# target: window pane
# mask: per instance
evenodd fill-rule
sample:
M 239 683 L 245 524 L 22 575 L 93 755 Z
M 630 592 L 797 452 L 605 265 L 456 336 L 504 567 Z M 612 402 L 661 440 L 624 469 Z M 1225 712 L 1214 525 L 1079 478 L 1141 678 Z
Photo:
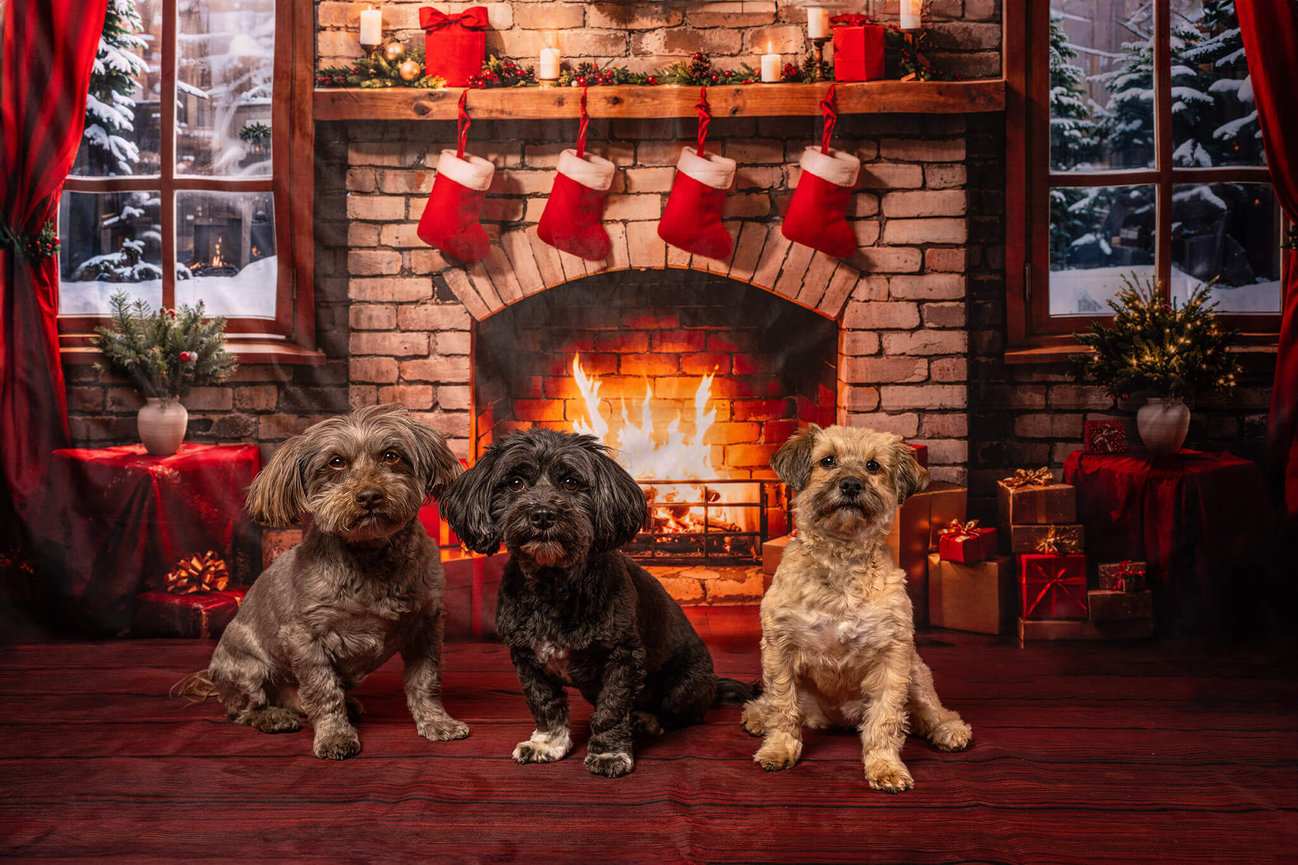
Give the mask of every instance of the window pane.
M 176 170 L 178 174 L 243 177 L 271 175 L 270 123 L 273 76 L 275 0 L 182 0 L 178 4 L 178 25 Z
M 1141 277 L 1154 276 L 1156 212 L 1154 186 L 1127 186 L 1086 188 L 1052 188 L 1051 193 L 1051 218 L 1050 233 L 1051 263 L 1049 311 L 1052 316 L 1110 314 L 1107 302 L 1122 286 L 1122 277 L 1134 273 Z
M 179 268 L 176 294 L 177 304 L 196 304 L 201 298 L 212 315 L 273 318 L 275 311 L 277 276 L 273 195 L 269 192 L 235 193 L 209 192 L 181 192 L 176 195 L 177 217 L 177 256 L 183 266 Z
M 1153 10 L 1151 0 L 1051 0 L 1050 68 L 1051 166 L 1055 170 L 1151 167 L 1154 163 L 1153 56 Z
M 108 5 L 104 29 L 100 39 L 87 98 L 84 130 L 79 150 L 71 172 L 73 176 L 94 177 L 159 174 L 160 170 L 160 66 L 161 0 L 115 0 Z
M 110 312 L 109 298 L 122 288 L 156 308 L 161 305 L 161 257 L 160 200 L 158 192 L 98 193 L 65 192 L 62 196 L 59 217 L 61 285 L 59 293 L 60 315 L 98 315 Z
M 1174 164 L 1186 166 L 1204 166 L 1238 164 L 1260 165 L 1266 162 L 1234 0 L 1171 0 Z
M 1173 189 L 1172 269 L 1171 296 L 1183 300 L 1192 288 L 1217 278 L 1211 294 L 1218 301 L 1217 312 L 1279 313 L 1281 306 L 1278 212 L 1271 184 L 1223 183 L 1208 185 L 1178 185 Z

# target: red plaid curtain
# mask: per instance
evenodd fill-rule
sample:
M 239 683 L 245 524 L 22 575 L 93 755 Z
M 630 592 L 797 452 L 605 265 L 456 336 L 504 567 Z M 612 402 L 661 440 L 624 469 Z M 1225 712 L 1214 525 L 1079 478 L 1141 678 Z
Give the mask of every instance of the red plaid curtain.
M 9 0 L 0 4 L 3 20 L 3 53 L 0 59 L 0 228 L 16 241 L 0 245 L 0 270 L 4 279 L 0 305 L 0 461 L 4 484 L 20 515 L 44 475 L 53 449 L 67 445 L 68 437 L 65 390 L 57 343 L 58 271 L 56 258 L 30 259 L 17 250 L 23 239 L 34 237 L 55 213 L 64 181 L 74 159 L 82 133 L 89 82 L 108 0 Z

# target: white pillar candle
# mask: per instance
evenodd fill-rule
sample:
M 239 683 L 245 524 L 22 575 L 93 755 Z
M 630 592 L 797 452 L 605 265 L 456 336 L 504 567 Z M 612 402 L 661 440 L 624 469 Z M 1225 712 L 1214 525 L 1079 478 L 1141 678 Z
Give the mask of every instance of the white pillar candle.
M 377 46 L 382 40 L 381 34 L 382 28 L 382 11 L 371 8 L 360 12 L 360 32 L 359 43 L 364 46 Z
M 561 56 L 558 48 L 541 48 L 540 55 L 538 78 L 545 80 L 553 80 L 558 78 L 560 73 L 560 64 Z
M 761 81 L 768 83 L 779 82 L 781 78 L 781 55 L 772 53 L 761 54 L 760 70 L 761 68 Z
M 900 0 L 900 29 L 907 30 L 919 29 L 921 25 L 921 18 L 922 0 Z
M 808 8 L 808 37 L 812 39 L 829 38 L 829 11 L 823 7 L 814 6 Z

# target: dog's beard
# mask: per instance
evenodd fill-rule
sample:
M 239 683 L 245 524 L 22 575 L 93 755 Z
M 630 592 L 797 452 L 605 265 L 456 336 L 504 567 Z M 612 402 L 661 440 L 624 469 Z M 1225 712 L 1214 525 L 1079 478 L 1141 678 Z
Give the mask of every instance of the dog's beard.
M 852 536 L 869 529 L 876 528 L 881 519 L 891 512 L 880 492 L 867 485 L 859 494 L 853 497 L 846 496 L 835 486 L 827 485 L 812 497 L 812 514 L 816 524 L 822 531 L 841 536 Z
M 506 529 L 503 539 L 505 547 L 520 563 L 541 567 L 568 568 L 585 558 L 593 542 L 593 530 L 588 521 L 580 520 L 570 513 L 562 513 L 549 529 L 538 529 L 530 524 L 530 509 L 523 505 L 510 512 L 505 519 Z
M 309 509 L 315 524 L 321 531 L 337 536 L 350 543 L 371 543 L 387 539 L 417 515 L 419 502 L 412 504 L 415 494 L 407 490 L 389 490 L 390 494 L 378 506 L 369 508 L 358 506 L 351 494 L 340 491 L 330 491 L 312 498 Z

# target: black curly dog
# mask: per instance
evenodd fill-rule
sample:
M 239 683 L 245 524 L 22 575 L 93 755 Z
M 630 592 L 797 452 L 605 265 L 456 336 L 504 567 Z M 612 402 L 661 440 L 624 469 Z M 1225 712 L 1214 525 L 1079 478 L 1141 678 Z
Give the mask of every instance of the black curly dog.
M 440 509 L 463 542 L 477 553 L 492 554 L 503 544 L 512 556 L 502 576 L 497 607 L 497 631 L 509 650 L 537 728 L 514 749 L 513 758 L 520 763 L 556 761 L 570 752 L 569 711 L 564 685 L 574 685 L 594 707 L 585 765 L 594 774 L 617 778 L 633 770 L 633 715 L 637 731 L 654 732 L 698 723 L 718 698 L 745 700 L 752 689 L 736 681 L 716 677 L 709 652 L 679 606 L 650 574 L 617 550 L 635 536 L 646 520 L 647 504 L 641 488 L 594 437 L 538 428 L 509 435 L 491 445 L 475 466 L 460 477 L 440 499 Z

